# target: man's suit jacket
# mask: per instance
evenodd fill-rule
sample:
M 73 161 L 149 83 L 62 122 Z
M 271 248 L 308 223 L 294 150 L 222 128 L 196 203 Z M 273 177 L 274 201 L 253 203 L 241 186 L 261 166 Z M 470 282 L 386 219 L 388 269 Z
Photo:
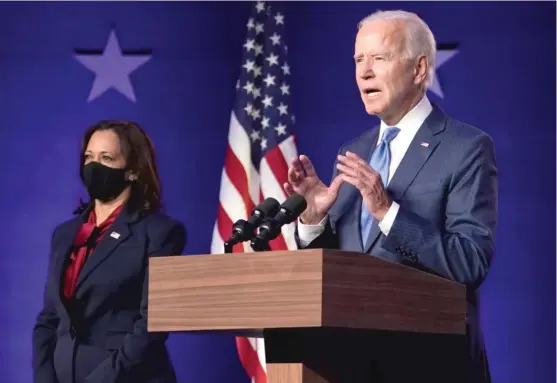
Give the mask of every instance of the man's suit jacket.
M 186 232 L 183 225 L 165 215 L 158 213 L 142 216 L 126 206 L 100 241 L 81 271 L 74 295 L 75 304 L 67 305 L 61 289 L 64 270 L 70 255 L 72 244 L 77 231 L 88 215 L 90 208 L 81 215 L 58 226 L 53 233 L 48 275 L 45 287 L 43 307 L 38 316 L 33 333 L 33 359 L 34 381 L 38 383 L 105 383 L 128 382 L 171 383 L 177 381 L 165 345 L 168 333 L 147 333 L 147 274 L 146 269 L 149 257 L 181 254 L 186 242 Z
M 493 258 L 497 217 L 497 173 L 493 142 L 487 134 L 471 126 L 454 120 L 433 104 L 433 110 L 420 128 L 387 187 L 388 194 L 401 206 L 387 237 L 383 234 L 375 221 L 365 247 L 362 246 L 360 226 L 361 193 L 352 185 L 344 184 L 340 188 L 338 198 L 330 209 L 325 232 L 308 245 L 312 248 L 330 248 L 369 253 L 384 260 L 406 264 L 466 285 L 468 289 L 468 312 L 470 351 L 475 368 L 476 382 L 490 382 L 482 338 L 479 331 L 476 291 L 486 276 L 490 263 Z M 380 128 L 376 128 L 343 145 L 338 153 L 352 151 L 368 161 L 377 143 Z M 337 175 L 336 162 L 333 177 Z

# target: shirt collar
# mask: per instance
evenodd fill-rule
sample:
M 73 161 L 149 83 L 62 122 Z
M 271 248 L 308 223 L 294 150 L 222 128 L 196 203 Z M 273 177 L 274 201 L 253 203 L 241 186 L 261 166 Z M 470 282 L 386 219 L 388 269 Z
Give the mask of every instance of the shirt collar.
M 418 104 L 415 105 L 395 126 L 400 129 L 400 133 L 409 134 L 414 135 L 421 126 L 433 109 L 431 104 L 426 95 L 424 95 Z M 381 121 L 380 128 L 380 137 L 382 137 L 384 132 L 387 128 L 392 126 L 387 125 L 384 121 Z

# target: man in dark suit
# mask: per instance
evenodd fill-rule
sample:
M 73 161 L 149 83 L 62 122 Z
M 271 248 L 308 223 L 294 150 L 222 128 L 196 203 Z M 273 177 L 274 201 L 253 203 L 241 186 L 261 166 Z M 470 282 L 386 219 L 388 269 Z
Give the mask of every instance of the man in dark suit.
M 355 45 L 356 82 L 367 113 L 378 116 L 381 121 L 379 126 L 344 144 L 339 150 L 331 185 L 327 186 L 318 178 L 309 159 L 303 155 L 293 160 L 289 172 L 289 183 L 284 185 L 288 193 L 295 192 L 304 196 L 308 204 L 297 225 L 297 241 L 300 247 L 331 248 L 364 252 L 389 261 L 406 264 L 466 285 L 469 292 L 468 328 L 470 361 L 470 383 L 490 382 L 490 377 L 478 320 L 476 291 L 484 279 L 493 256 L 497 215 L 497 174 L 493 142 L 487 134 L 478 129 L 449 117 L 426 97 L 426 89 L 433 76 L 436 45 L 434 37 L 427 25 L 416 14 L 400 11 L 391 11 L 372 14 L 360 23 Z

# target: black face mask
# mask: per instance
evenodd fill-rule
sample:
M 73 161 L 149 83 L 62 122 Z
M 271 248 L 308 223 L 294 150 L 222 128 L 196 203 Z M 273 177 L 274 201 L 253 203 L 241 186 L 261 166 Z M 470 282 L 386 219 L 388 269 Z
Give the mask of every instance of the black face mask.
M 98 162 L 91 162 L 83 167 L 81 178 L 91 198 L 106 202 L 116 198 L 125 188 L 129 182 L 126 178 L 126 169 L 108 167 Z

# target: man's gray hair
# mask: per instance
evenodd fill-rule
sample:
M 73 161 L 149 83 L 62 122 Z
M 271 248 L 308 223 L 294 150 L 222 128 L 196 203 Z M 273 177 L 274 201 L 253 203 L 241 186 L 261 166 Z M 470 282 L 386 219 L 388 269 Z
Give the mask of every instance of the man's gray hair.
M 405 36 L 406 34 L 406 58 L 412 59 L 417 57 L 422 54 L 426 56 L 428 61 L 429 66 L 426 81 L 426 85 L 430 85 L 433 78 L 435 69 L 436 47 L 436 42 L 433 34 L 428 25 L 418 16 L 414 13 L 401 10 L 392 10 L 390 11 L 377 11 L 371 14 L 360 21 L 358 25 L 358 30 L 364 25 L 370 22 L 377 21 L 396 21 L 403 22 L 406 27 Z

